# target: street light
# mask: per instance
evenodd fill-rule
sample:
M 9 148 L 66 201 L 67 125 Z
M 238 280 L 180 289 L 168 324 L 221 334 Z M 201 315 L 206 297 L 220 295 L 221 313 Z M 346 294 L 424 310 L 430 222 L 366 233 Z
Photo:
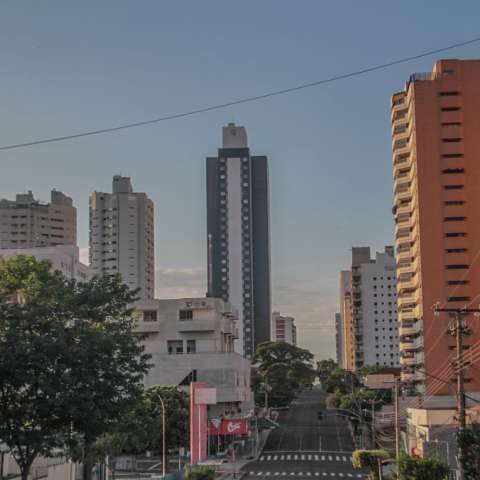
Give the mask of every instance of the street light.
M 153 393 L 160 401 L 162 409 L 162 468 L 163 473 L 162 475 L 164 479 L 165 477 L 166 472 L 165 469 L 166 448 L 165 425 L 165 407 L 164 402 L 162 398 L 158 392 L 154 391 Z

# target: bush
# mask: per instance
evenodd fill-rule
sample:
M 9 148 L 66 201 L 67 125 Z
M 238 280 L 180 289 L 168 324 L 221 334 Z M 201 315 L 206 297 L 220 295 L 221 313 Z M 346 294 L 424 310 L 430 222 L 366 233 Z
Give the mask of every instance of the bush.
M 386 460 L 388 457 L 388 453 L 383 450 L 357 450 L 353 452 L 352 461 L 353 467 L 357 469 L 362 468 L 369 468 L 371 472 L 369 478 L 374 480 L 378 479 L 378 467 L 379 461 Z
M 214 480 L 215 476 L 215 471 L 213 468 L 206 466 L 199 466 L 185 465 L 184 472 L 185 480 Z
M 399 480 L 443 480 L 448 478 L 449 468 L 438 459 L 436 458 L 416 458 L 406 455 L 402 455 L 398 461 Z

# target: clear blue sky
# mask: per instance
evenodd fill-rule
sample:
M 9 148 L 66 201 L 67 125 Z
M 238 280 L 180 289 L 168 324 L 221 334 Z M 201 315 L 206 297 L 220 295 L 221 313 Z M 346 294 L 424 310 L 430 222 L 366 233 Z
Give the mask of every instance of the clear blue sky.
M 294 0 L 196 1 L 21 1 L 5 0 L 0 3 L 0 144 L 8 144 L 171 114 L 320 79 L 479 36 L 480 3 L 476 1 L 344 1 Z M 390 93 L 401 89 L 410 72 L 431 70 L 434 57 L 286 96 L 129 131 L 0 153 L 0 197 L 13 197 L 15 193 L 29 189 L 45 201 L 52 186 L 71 194 L 79 211 L 79 244 L 88 246 L 88 194 L 93 190 L 109 190 L 113 174 L 131 175 L 136 191 L 147 191 L 156 204 L 156 237 L 157 289 L 160 296 L 201 295 L 205 289 L 205 156 L 214 154 L 219 145 L 221 126 L 232 119 L 247 128 L 252 152 L 270 156 L 274 306 L 298 318 L 300 343 L 323 358 L 335 354 L 331 323 L 338 301 L 338 271 L 348 265 L 351 245 L 370 245 L 376 250 L 393 241 L 389 102 Z M 480 58 L 480 44 L 448 53 L 447 57 Z

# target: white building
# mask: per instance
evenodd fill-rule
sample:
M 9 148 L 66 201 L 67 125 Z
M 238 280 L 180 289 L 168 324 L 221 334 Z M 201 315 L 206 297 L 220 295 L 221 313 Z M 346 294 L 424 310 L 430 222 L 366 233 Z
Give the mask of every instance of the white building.
M 370 259 L 370 247 L 353 247 L 352 252 L 352 293 L 354 336 L 355 367 L 359 368 L 363 366 L 378 366 L 399 367 L 399 342 L 397 318 L 396 279 L 396 265 L 393 248 L 387 246 L 382 254 L 377 252 L 375 258 Z
M 25 194 L 17 194 L 15 200 L 0 199 L 0 249 L 30 248 L 60 245 L 77 245 L 76 210 L 72 203 L 72 199 L 61 192 L 56 190 L 52 190 L 50 203 L 42 202 L 34 198 L 32 191 Z
M 47 260 L 52 264 L 52 269 L 60 271 L 67 279 L 74 279 L 81 282 L 89 280 L 93 275 L 89 267 L 80 262 L 79 257 L 79 248 L 74 245 L 57 245 L 59 246 L 30 248 L 6 249 L 0 249 L 0 258 L 9 258 L 17 255 L 31 256 L 37 259 L 38 261 Z
M 234 351 L 234 340 L 238 333 L 235 324 L 238 317 L 237 312 L 230 304 L 218 298 L 203 298 L 164 300 L 144 300 L 137 303 L 138 325 L 136 331 L 142 335 L 146 352 L 152 355 L 153 366 L 144 379 L 146 389 L 154 385 L 188 385 L 192 380 L 205 381 L 217 389 L 217 406 L 212 406 L 210 413 L 221 414 L 247 412 L 253 407 L 250 384 L 250 361 Z
M 154 298 L 154 205 L 145 193 L 134 192 L 129 177 L 113 176 L 113 182 L 112 193 L 93 192 L 90 197 L 90 267 L 95 274 L 121 274 L 124 283 L 132 289 L 140 288 L 140 298 Z
M 297 332 L 295 324 L 295 320 L 293 317 L 283 316 L 278 312 L 272 312 L 272 325 L 271 329 L 272 333 L 272 341 L 279 342 L 288 343 L 292 345 L 297 345 Z

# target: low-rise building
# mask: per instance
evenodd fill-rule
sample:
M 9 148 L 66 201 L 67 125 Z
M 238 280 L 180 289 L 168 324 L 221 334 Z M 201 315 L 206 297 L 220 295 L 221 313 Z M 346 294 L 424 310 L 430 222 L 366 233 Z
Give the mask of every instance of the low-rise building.
M 21 255 L 33 257 L 39 261 L 48 260 L 51 264 L 53 270 L 58 270 L 68 279 L 73 279 L 81 282 L 89 280 L 93 275 L 88 266 L 79 261 L 79 248 L 74 245 L 56 245 L 58 246 L 27 248 L 22 248 L 0 249 L 0 258 L 8 258 Z
M 295 323 L 295 319 L 292 317 L 283 316 L 278 312 L 272 312 L 272 325 L 271 329 L 272 333 L 272 341 L 286 343 L 293 345 L 297 345 L 297 333 Z
M 151 362 L 153 366 L 145 377 L 144 382 L 146 388 L 156 385 L 188 385 L 192 381 L 206 382 L 217 389 L 217 405 L 209 406 L 209 415 L 245 415 L 253 408 L 250 384 L 250 361 L 234 351 L 234 341 L 237 337 L 237 328 L 235 324 L 238 317 L 237 311 L 227 302 L 221 299 L 208 297 L 165 300 L 143 300 L 137 303 L 138 324 L 136 331 L 142 335 L 146 353 L 152 355 Z

